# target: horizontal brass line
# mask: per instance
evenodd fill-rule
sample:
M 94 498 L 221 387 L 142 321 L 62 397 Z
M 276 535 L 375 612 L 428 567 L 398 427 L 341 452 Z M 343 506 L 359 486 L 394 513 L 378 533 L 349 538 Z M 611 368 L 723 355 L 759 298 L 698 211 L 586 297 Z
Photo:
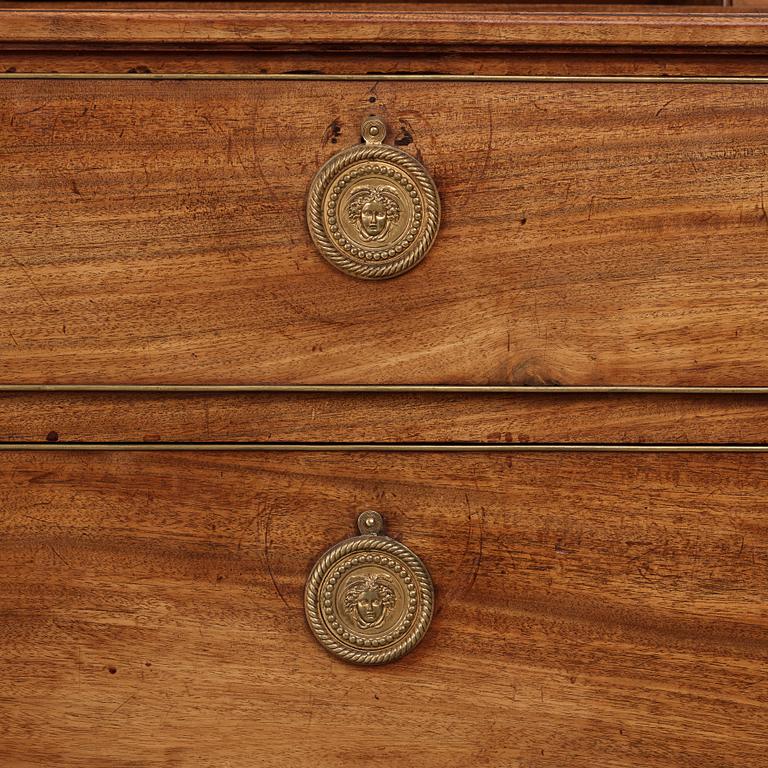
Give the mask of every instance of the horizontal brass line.
M 596 75 L 592 76 L 550 75 L 472 75 L 387 73 L 383 74 L 339 74 L 239 73 L 233 74 L 211 73 L 11 73 L 0 73 L 0 79 L 17 80 L 233 80 L 338 81 L 395 81 L 466 82 L 571 83 L 670 83 L 717 84 L 768 84 L 768 77 L 754 76 L 613 76 Z
M 39 393 L 53 392 L 132 393 L 228 393 L 232 394 L 301 392 L 306 393 L 424 393 L 533 394 L 677 394 L 683 395 L 702 394 L 749 394 L 768 395 L 768 386 L 699 387 L 673 386 L 555 386 L 481 385 L 164 385 L 98 384 L 0 384 L 0 392 Z
M 630 453 L 768 453 L 768 445 L 659 444 L 649 444 L 486 444 L 463 443 L 441 444 L 401 443 L 382 444 L 376 443 L 340 443 L 328 444 L 306 443 L 1 443 L 0 451 L 122 451 L 241 452 L 367 452 L 502 453 L 533 452 Z

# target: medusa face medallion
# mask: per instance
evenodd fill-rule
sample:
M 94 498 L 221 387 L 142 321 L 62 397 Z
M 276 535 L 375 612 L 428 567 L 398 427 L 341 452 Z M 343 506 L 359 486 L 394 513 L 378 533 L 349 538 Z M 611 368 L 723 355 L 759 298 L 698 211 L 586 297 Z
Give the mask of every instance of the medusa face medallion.
M 383 522 L 377 512 L 363 512 L 358 521 L 361 535 L 341 542 L 327 551 L 315 565 L 308 579 L 305 595 L 305 609 L 309 625 L 319 642 L 329 651 L 347 661 L 362 664 L 379 664 L 394 660 L 408 652 L 421 640 L 431 620 L 433 601 L 433 588 L 428 572 L 419 558 L 400 542 L 381 534 Z
M 368 242 L 378 242 L 386 239 L 392 224 L 396 224 L 400 217 L 400 204 L 396 189 L 391 186 L 374 186 L 361 186 L 350 197 L 346 213 L 348 218 L 354 225 L 362 239 Z
M 412 268 L 423 259 L 435 239 L 440 221 L 440 201 L 435 185 L 425 168 L 407 152 L 382 144 L 386 131 L 384 123 L 377 118 L 370 118 L 363 123 L 361 132 L 366 143 L 340 152 L 325 163 L 317 173 L 310 187 L 307 206 L 307 221 L 311 237 L 323 256 L 333 265 L 347 274 L 366 279 L 381 279 L 396 276 Z
M 395 606 L 397 599 L 390 577 L 383 573 L 374 572 L 354 578 L 348 582 L 344 597 L 344 608 L 360 629 L 369 629 L 381 626 L 387 616 Z

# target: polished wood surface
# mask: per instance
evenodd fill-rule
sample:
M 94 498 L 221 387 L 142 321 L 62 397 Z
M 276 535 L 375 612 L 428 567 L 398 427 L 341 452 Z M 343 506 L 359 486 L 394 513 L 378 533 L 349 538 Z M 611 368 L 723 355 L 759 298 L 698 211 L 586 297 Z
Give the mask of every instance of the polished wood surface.
M 546 34 L 533 49 L 487 47 L 472 51 L 463 43 L 460 52 L 450 45 L 416 50 L 402 41 L 392 47 L 382 35 L 375 47 L 364 51 L 311 45 L 307 51 L 292 45 L 285 48 L 249 45 L 246 50 L 233 50 L 232 45 L 207 42 L 192 49 L 174 50 L 161 41 L 155 47 L 144 43 L 137 52 L 128 38 L 120 45 L 106 35 L 100 41 L 92 40 L 87 48 L 73 44 L 62 29 L 57 37 L 33 43 L 14 41 L 13 31 L 22 23 L 16 14 L 0 16 L 0 34 L 6 30 L 5 42 L 0 42 L 0 72 L 161 73 L 277 73 L 308 72 L 334 74 L 421 73 L 472 75 L 533 75 L 768 76 L 768 52 L 747 54 L 744 50 L 714 45 L 718 32 L 702 52 L 664 46 L 653 52 L 653 46 L 621 52 L 603 46 L 585 49 L 580 40 L 552 46 Z M 581 3 L 561 6 L 501 3 L 372 3 L 348 2 L 343 5 L 319 2 L 309 5 L 310 10 L 334 13 L 341 9 L 375 12 L 449 11 L 454 14 L 485 12 L 550 12 L 562 26 L 584 11 L 602 11 L 592 28 L 602 28 L 609 40 L 612 21 L 606 14 L 638 13 L 638 4 L 626 6 L 594 6 Z M 132 25 L 138 13 L 153 10 L 176 11 L 263 11 L 308 10 L 308 3 L 110 2 L 108 8 L 133 13 L 125 18 Z M 0 10 L 68 11 L 70 23 L 75 12 L 86 10 L 104 10 L 104 2 L 0 2 Z M 718 5 L 714 3 L 691 8 L 689 3 L 652 3 L 654 15 L 705 12 L 710 20 Z M 718 10 L 726 16 L 734 10 L 724 6 Z M 194 15 L 192 25 L 205 22 Z M 749 9 L 759 13 L 758 1 Z
M 355 74 L 444 74 L 483 76 L 668 76 L 749 77 L 768 76 L 768 56 L 726 53 L 697 54 L 684 52 L 647 54 L 633 53 L 613 54 L 581 52 L 577 49 L 566 53 L 515 52 L 457 53 L 446 50 L 429 52 L 375 51 L 367 52 L 279 51 L 145 51 L 11 50 L 0 48 L 0 73 L 92 73 L 135 74 L 139 73 L 290 74 L 305 73 L 342 75 Z
M 0 401 L 0 762 L 1 768 L 394 768 L 764 768 L 768 745 L 768 453 L 729 453 L 729 445 L 766 445 L 768 395 L 524 393 L 161 393 L 1 392 Z M 768 84 L 166 80 L 20 80 L 19 73 L 322 74 L 768 76 L 768 14 L 727 9 L 557 8 L 478 3 L 10 3 L 0 1 L 0 384 L 441 384 L 742 386 L 768 383 L 765 172 Z M 434 249 L 419 269 L 391 283 L 363 284 L 337 273 L 312 249 L 304 222 L 304 196 L 313 173 L 333 153 L 358 141 L 360 120 L 370 112 L 386 118 L 394 142 L 429 166 L 443 195 L 444 225 Z M 310 567 L 326 547 L 354 533 L 355 515 L 368 507 L 384 513 L 390 533 L 424 557 L 437 587 L 433 628 L 416 651 L 392 666 L 362 670 L 332 659 L 315 643 L 303 620 L 303 585 Z M 513 443 L 712 444 L 717 453 L 515 452 Z M 505 452 L 337 451 L 340 443 L 507 444 Z M 236 450 L 260 443 L 317 443 L 314 451 Z
M 3 453 L 0 457 L 0 704 L 3 726 L 0 761 L 7 768 L 46 765 L 68 768 L 84 766 L 324 766 L 537 766 L 541 768 L 685 768 L 762 767 L 768 747 L 768 613 L 768 455 L 382 454 L 123 454 L 105 453 Z M 418 650 L 392 666 L 361 670 L 332 659 L 314 642 L 304 623 L 301 592 L 310 565 L 327 546 L 351 534 L 357 511 L 371 506 L 386 515 L 390 533 L 424 557 L 437 587 L 437 609 L 432 628 Z
M 0 393 L 0 442 L 51 443 L 441 443 L 698 444 L 765 444 L 768 440 L 768 395 L 708 395 L 586 394 L 332 393 L 179 394 L 129 393 L 5 393 Z
M 565 5 L 464 2 L 425 3 L 355 2 L 146 2 L 28 2 L 3 0 L 0 4 L 0 72 L 265 72 L 368 73 L 393 72 L 504 75 L 626 74 L 635 75 L 764 75 L 768 73 L 768 44 L 746 47 L 734 44 L 740 33 L 734 31 L 749 10 L 748 27 L 758 29 L 766 23 L 765 0 L 740 4 L 737 9 L 713 2 L 695 7 L 689 3 L 616 5 L 574 3 Z M 460 42 L 421 43 L 438 19 L 448 19 Z M 371 42 L 350 46 L 350 28 L 342 22 L 350 14 L 360 22 Z M 469 44 L 464 37 L 465 20 L 479 22 L 487 40 Z M 696 25 L 702 45 L 691 45 L 689 24 Z M 623 27 L 633 28 L 631 48 L 622 43 Z M 385 25 L 394 19 L 402 32 L 393 38 Z M 243 43 L 253 28 L 263 41 Z M 516 27 L 524 28 L 531 39 L 515 38 Z M 664 40 L 653 40 L 662 25 Z M 276 42 L 287 34 L 287 45 Z
M 767 240 L 763 134 L 768 85 L 593 83 L 475 83 L 403 81 L 166 81 L 134 80 L 6 80 L 0 92 L 0 118 L 10 129 L 1 133 L 0 203 L 3 207 L 0 378 L 4 383 L 389 384 L 761 385 L 768 375 L 765 248 Z M 343 276 L 324 262 L 310 242 L 305 223 L 305 195 L 313 173 L 335 152 L 358 141 L 360 118 L 371 111 L 385 116 L 396 144 L 423 160 L 435 177 L 443 200 L 444 223 L 427 260 L 406 276 L 373 285 Z
M 566 46 L 647 49 L 724 49 L 768 52 L 768 15 L 757 12 L 720 12 L 676 13 L 638 8 L 635 12 L 611 13 L 601 10 L 573 13 L 571 9 L 534 12 L 520 8 L 507 12 L 468 5 L 454 6 L 434 3 L 431 10 L 422 10 L 415 3 L 387 10 L 385 4 L 328 4 L 289 10 L 271 8 L 269 3 L 261 3 L 248 10 L 135 10 L 84 9 L 79 11 L 38 8 L 8 11 L 0 28 L 0 47 L 47 46 L 57 48 L 69 46 L 171 48 L 178 45 L 238 48 L 281 46 L 341 46 L 346 49 L 362 46 L 408 47 L 439 46 L 462 48 L 544 47 L 551 49 Z
M 201 11 L 227 13 L 233 11 L 263 11 L 270 12 L 293 11 L 334 12 L 340 10 L 409 12 L 418 11 L 433 11 L 454 13 L 479 12 L 489 13 L 536 12 L 542 10 L 576 12 L 598 10 L 602 12 L 639 11 L 638 6 L 651 6 L 648 10 L 657 13 L 662 12 L 677 13 L 682 9 L 686 12 L 731 12 L 734 5 L 716 0 L 636 0 L 622 4 L 607 0 L 584 2 L 569 0 L 559 3 L 545 3 L 522 0 L 518 2 L 485 2 L 481 0 L 444 0 L 440 3 L 426 0 L 403 0 L 396 2 L 389 0 L 266 0 L 243 0 L 239 1 L 221 0 L 0 0 L 0 10 L 43 10 L 60 11 L 103 10 L 138 12 L 163 10 L 176 12 Z M 759 10 L 759 4 L 766 5 L 765 0 L 754 0 L 743 4 Z

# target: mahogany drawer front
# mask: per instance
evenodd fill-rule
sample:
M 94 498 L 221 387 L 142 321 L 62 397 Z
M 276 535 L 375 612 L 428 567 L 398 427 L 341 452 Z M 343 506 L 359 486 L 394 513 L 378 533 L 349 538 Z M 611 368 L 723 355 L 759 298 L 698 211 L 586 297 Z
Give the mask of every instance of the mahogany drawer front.
M 4 766 L 296 766 L 482 765 L 631 768 L 762 766 L 768 743 L 765 725 L 768 707 L 768 456 L 763 453 L 454 453 L 165 451 L 126 452 L 105 451 L 7 452 L 0 453 L 0 674 L 3 720 L 0 760 Z M 337 661 L 315 643 L 304 622 L 303 589 L 311 565 L 325 548 L 349 535 L 356 513 L 372 506 L 387 516 L 390 534 L 418 553 L 431 570 L 437 597 L 432 627 L 413 653 L 385 667 L 360 668 Z
M 291 80 L 5 79 L 0 82 L 0 202 L 3 208 L 0 295 L 7 329 L 0 337 L 0 380 L 8 384 L 532 384 L 662 386 L 730 386 L 763 384 L 768 373 L 766 287 L 765 132 L 768 86 L 759 83 L 515 82 L 400 80 Z M 385 119 L 393 143 L 422 161 L 437 182 L 444 215 L 435 244 L 423 263 L 398 279 L 376 282 L 358 281 L 334 270 L 315 250 L 305 224 L 306 194 L 313 175 L 334 153 L 358 143 L 361 120 L 370 113 Z

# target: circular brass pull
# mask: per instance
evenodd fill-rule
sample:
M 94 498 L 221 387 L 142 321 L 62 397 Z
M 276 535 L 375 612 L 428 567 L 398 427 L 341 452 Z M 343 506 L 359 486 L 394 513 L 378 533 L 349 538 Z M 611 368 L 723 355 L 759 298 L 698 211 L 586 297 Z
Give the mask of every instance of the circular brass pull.
M 307 581 L 305 595 L 305 611 L 310 628 L 323 647 L 346 661 L 359 664 L 383 664 L 399 658 L 411 651 L 425 635 L 431 621 L 434 599 L 433 585 L 428 571 L 420 559 L 403 544 L 383 534 L 383 519 L 377 512 L 365 511 L 357 518 L 360 535 L 341 541 L 325 552 L 314 566 Z
M 373 280 L 395 277 L 413 268 L 424 258 L 434 242 L 440 223 L 440 199 L 434 182 L 425 167 L 405 151 L 382 144 L 386 134 L 385 122 L 376 117 L 370 117 L 362 123 L 361 133 L 365 143 L 342 151 L 326 162 L 316 174 L 310 186 L 307 204 L 307 219 L 311 237 L 322 255 L 336 268 L 358 278 Z

